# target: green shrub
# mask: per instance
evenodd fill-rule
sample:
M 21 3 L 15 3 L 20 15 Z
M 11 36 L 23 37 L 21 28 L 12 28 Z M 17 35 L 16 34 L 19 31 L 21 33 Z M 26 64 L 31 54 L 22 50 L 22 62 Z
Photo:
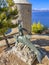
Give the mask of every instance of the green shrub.
M 32 25 L 32 32 L 36 32 L 37 34 L 37 25 L 38 24 L 34 23 Z
M 41 33 L 44 29 L 45 28 L 44 25 L 43 25 L 39 22 L 37 23 L 33 23 L 31 27 L 32 28 L 32 32 L 37 33 Z

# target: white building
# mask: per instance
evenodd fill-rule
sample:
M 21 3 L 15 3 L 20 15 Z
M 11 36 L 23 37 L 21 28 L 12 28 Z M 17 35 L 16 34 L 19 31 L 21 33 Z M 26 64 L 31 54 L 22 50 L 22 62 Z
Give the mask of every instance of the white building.
M 32 15 L 32 5 L 26 0 L 14 0 L 14 2 L 17 6 L 19 14 L 19 15 L 18 19 L 21 20 L 22 20 L 23 24 L 24 29 L 25 27 L 30 33 L 31 31 L 31 27 Z

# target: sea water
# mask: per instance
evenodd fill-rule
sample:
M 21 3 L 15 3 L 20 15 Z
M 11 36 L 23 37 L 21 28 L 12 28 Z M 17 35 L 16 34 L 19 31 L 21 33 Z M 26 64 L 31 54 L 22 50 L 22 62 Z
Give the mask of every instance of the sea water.
M 47 27 L 49 27 L 49 11 L 32 11 L 32 23 L 36 22 L 37 24 L 38 22 L 38 21 L 42 24 Z

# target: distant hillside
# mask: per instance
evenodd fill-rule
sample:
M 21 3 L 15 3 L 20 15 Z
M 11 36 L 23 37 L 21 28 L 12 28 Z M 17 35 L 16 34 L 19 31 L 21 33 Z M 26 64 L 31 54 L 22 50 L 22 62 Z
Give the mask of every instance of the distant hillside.
M 44 12 L 49 11 L 49 10 L 39 10 L 34 9 L 31 11 L 36 11 L 34 12 L 38 11 L 39 13 L 39 11 L 43 12 L 44 11 Z

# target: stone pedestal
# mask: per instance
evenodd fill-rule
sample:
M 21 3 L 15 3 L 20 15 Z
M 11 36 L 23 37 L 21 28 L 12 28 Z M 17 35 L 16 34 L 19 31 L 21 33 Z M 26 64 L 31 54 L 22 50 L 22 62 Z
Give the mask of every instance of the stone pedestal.
M 8 51 L 0 53 L 0 65 L 32 65 L 36 58 L 36 56 L 32 50 L 31 52 L 31 48 L 30 50 L 26 45 L 24 45 L 21 43 L 18 44 L 11 49 L 8 50 Z

